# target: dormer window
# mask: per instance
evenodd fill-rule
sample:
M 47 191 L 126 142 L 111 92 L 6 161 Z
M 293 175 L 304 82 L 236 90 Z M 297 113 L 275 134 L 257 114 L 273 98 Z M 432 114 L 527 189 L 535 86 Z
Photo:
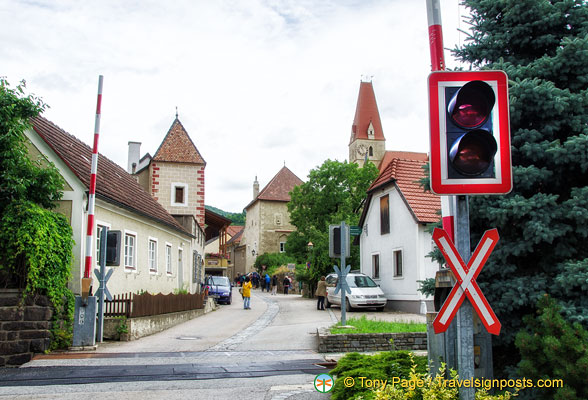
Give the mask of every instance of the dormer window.
M 367 134 L 368 132 L 368 137 L 373 138 L 375 133 L 374 132 L 374 128 L 372 123 L 370 120 L 370 125 L 369 123 Z

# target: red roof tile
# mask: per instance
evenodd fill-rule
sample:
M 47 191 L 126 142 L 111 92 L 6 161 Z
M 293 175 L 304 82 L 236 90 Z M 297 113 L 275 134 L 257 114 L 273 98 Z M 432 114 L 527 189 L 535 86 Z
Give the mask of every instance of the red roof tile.
M 352 131 L 351 142 L 357 139 L 368 139 L 368 129 L 371 122 L 374 129 L 374 135 L 373 139 L 378 140 L 385 140 L 372 83 L 370 82 L 361 82 L 360 87 L 354 120 L 352 126 Z
M 226 229 L 228 236 L 229 234 L 232 238 L 233 237 L 245 228 L 243 227 L 245 226 L 231 225 Z
M 173 228 L 185 234 L 189 234 L 169 213 L 140 186 L 134 178 L 118 165 L 99 153 L 96 186 L 96 196 L 116 205 L 133 211 L 141 215 L 157 221 Z M 92 153 L 92 149 L 87 145 L 43 117 L 37 117 L 32 120 L 34 130 L 53 150 L 65 163 L 85 186 L 89 189 Z
M 235 235 L 231 237 L 231 239 L 227 241 L 227 245 L 238 244 L 240 243 L 244 229 L 240 229 Z M 244 228 L 243 226 L 242 228 Z
M 288 169 L 285 165 L 261 191 L 255 199 L 244 208 L 247 208 L 258 200 L 290 202 L 290 197 L 289 193 L 294 187 L 303 183 L 304 182 Z
M 196 164 L 206 164 L 204 160 L 189 136 L 187 132 L 177 117 L 172 124 L 166 136 L 153 157 L 153 161 L 176 162 Z
M 439 221 L 440 217 L 438 213 L 441 207 L 440 197 L 430 192 L 425 192 L 423 188 L 419 185 L 419 180 L 425 178 L 425 171 L 423 167 L 428 161 L 428 156 L 424 153 L 413 153 L 389 152 L 393 154 L 388 158 L 387 164 L 382 163 L 380 175 L 374 182 L 368 190 L 368 194 L 379 188 L 392 184 L 396 186 L 418 223 L 430 223 Z M 398 156 L 407 157 L 402 158 Z

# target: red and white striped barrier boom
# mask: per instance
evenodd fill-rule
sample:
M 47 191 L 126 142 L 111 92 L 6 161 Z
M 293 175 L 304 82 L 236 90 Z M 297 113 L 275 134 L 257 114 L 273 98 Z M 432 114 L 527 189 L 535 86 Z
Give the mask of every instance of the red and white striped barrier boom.
M 429 38 L 430 45 L 431 71 L 441 71 L 445 70 L 442 26 L 441 21 L 440 4 L 439 0 L 426 0 Z M 454 220 L 454 196 L 441 196 L 441 205 L 443 229 L 448 233 L 452 241 L 455 241 Z
M 95 197 L 98 157 L 98 146 L 100 126 L 102 93 L 103 85 L 103 76 L 99 75 L 97 103 L 96 111 L 94 137 L 91 167 L 91 175 L 89 191 L 87 227 L 86 244 L 86 250 L 84 276 L 82 280 L 82 296 L 87 297 L 92 281 L 91 275 L 92 265 L 92 250 L 94 227 Z

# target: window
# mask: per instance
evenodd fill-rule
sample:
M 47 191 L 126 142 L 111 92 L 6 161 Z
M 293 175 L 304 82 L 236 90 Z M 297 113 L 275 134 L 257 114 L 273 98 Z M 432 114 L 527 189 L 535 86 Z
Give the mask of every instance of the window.
M 374 147 L 370 146 L 368 152 L 369 156 L 372 157 L 373 155 L 373 148 Z
M 389 206 L 389 195 L 385 195 L 380 198 L 380 217 L 381 235 L 390 233 L 390 229 Z
M 173 182 L 171 185 L 171 206 L 188 206 L 188 185 L 184 183 Z
M 397 250 L 393 252 L 394 270 L 394 277 L 402 277 L 403 273 L 402 251 L 401 250 Z
M 379 254 L 373 254 L 372 257 L 372 264 L 373 278 L 375 279 L 379 279 L 380 277 L 380 269 L 379 258 Z
M 284 253 L 285 251 L 285 246 L 286 242 L 280 242 L 279 247 L 280 245 L 280 253 Z
M 157 272 L 157 241 L 154 239 L 149 239 L 148 248 L 148 263 L 150 272 Z
M 126 233 L 125 231 L 125 245 L 124 254 L 125 254 L 124 258 L 125 266 L 126 268 L 135 269 L 136 267 L 136 256 L 135 258 L 136 250 L 136 234 Z
M 174 202 L 177 203 L 184 203 L 184 187 L 175 187 L 175 197 Z
M 166 270 L 167 274 L 172 274 L 172 259 L 171 257 L 172 247 L 171 245 L 166 243 L 165 253 L 166 265 Z

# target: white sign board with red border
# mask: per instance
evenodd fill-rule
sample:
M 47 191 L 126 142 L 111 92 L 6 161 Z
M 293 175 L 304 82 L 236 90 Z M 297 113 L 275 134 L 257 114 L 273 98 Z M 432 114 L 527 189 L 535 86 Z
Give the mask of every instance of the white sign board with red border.
M 433 193 L 441 195 L 476 194 L 504 194 L 510 192 L 512 188 L 512 174 L 510 148 L 510 138 L 508 94 L 508 76 L 502 71 L 448 72 L 432 72 L 428 78 L 429 94 L 430 134 L 430 158 L 431 186 Z M 494 159 L 495 176 L 491 178 L 476 178 L 460 179 L 448 177 L 448 149 L 446 131 L 446 108 L 447 100 L 445 96 L 445 87 L 460 87 L 473 80 L 485 81 L 493 90 L 496 98 L 496 103 L 492 111 L 493 125 L 492 132 L 498 146 L 498 150 Z
M 501 324 L 489 304 L 478 285 L 476 280 L 484 265 L 499 239 L 498 231 L 494 229 L 485 232 L 469 261 L 466 265 L 448 235 L 444 230 L 436 228 L 433 235 L 433 239 L 443 254 L 457 281 L 441 308 L 433 323 L 435 333 L 445 332 L 451 323 L 466 296 L 470 301 L 488 332 L 495 335 L 499 335 L 501 328 Z

